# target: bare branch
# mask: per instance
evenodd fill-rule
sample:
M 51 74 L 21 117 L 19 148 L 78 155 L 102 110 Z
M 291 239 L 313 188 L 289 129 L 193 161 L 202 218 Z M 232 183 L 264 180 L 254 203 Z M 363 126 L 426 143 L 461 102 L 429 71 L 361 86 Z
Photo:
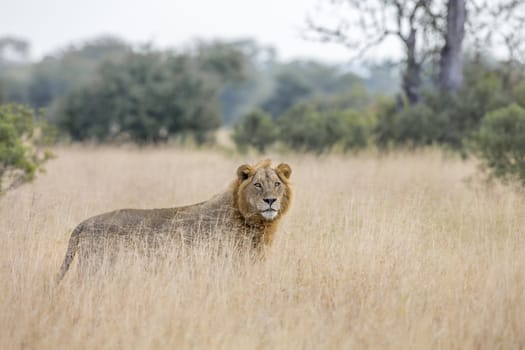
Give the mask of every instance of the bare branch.
M 431 38 L 430 32 L 426 32 L 430 22 L 434 21 L 435 26 L 438 27 L 438 21 L 425 13 L 433 14 L 430 8 L 433 0 L 369 0 L 365 1 L 359 0 L 331 0 L 331 4 L 344 4 L 356 12 L 347 18 L 353 19 L 352 23 L 347 19 L 339 19 L 338 24 L 331 27 L 317 24 L 311 18 L 307 22 L 310 32 L 315 33 L 315 40 L 340 44 L 350 49 L 355 53 L 354 58 L 362 57 L 372 48 L 382 44 L 388 37 L 397 37 L 404 46 L 406 56 L 405 60 L 406 64 L 403 81 L 403 88 L 411 103 L 416 103 L 420 100 L 419 92 L 421 81 L 420 77 L 421 65 L 427 58 L 426 50 L 430 56 L 435 52 L 427 48 L 420 54 L 420 46 L 425 45 L 420 42 L 422 37 Z M 358 39 L 356 33 L 362 34 Z
M 482 52 L 495 46 L 502 46 L 506 48 L 509 62 L 515 60 L 521 60 L 518 53 L 524 50 L 524 34 L 523 30 L 525 22 L 523 19 L 525 11 L 525 0 L 502 0 L 497 2 L 484 0 L 471 0 L 469 3 L 469 11 L 471 14 L 468 19 L 468 29 L 469 35 L 472 39 L 478 52 Z
M 319 41 L 329 43 L 336 43 L 358 52 L 350 60 L 360 58 L 371 49 L 379 45 L 390 35 L 396 35 L 399 34 L 395 31 L 385 29 L 384 31 L 374 36 L 368 34 L 366 40 L 358 40 L 354 41 L 349 38 L 346 32 L 340 28 L 332 29 L 315 25 L 313 21 L 309 19 L 307 22 L 309 29 L 317 34 L 316 40 Z

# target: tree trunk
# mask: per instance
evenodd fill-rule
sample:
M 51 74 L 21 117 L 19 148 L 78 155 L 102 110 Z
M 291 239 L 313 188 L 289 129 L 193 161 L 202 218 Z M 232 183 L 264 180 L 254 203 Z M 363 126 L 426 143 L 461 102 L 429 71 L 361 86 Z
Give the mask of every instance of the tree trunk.
M 403 75 L 403 88 L 404 92 L 408 99 L 410 105 L 416 105 L 420 100 L 420 87 L 421 83 L 420 76 L 421 68 L 419 63 L 416 58 L 416 30 L 412 29 L 408 38 L 404 41 L 406 48 L 406 52 L 407 58 L 405 71 Z
M 441 91 L 457 92 L 462 87 L 463 81 L 463 66 L 462 47 L 465 31 L 465 25 L 467 13 L 465 0 L 448 0 L 447 9 L 447 23 L 445 37 L 445 44 L 441 52 L 440 65 L 439 86 Z

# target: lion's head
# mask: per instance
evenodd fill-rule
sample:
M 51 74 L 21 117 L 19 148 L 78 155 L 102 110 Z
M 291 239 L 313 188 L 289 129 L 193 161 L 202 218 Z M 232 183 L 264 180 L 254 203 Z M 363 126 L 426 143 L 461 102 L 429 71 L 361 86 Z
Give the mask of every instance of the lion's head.
M 289 180 L 292 170 L 288 164 L 281 163 L 274 169 L 268 159 L 253 166 L 245 164 L 240 166 L 237 170 L 237 180 L 234 189 L 234 196 L 236 200 L 236 205 L 241 215 L 248 221 L 262 222 L 271 222 L 280 218 L 288 209 L 291 198 L 291 190 Z

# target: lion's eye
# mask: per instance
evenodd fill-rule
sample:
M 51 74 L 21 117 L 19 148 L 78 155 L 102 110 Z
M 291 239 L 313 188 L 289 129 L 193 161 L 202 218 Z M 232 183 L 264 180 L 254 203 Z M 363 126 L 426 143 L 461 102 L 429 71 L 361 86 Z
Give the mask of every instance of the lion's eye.
M 275 182 L 274 186 L 275 184 L 275 187 L 278 187 L 282 184 L 279 182 Z
M 254 186 L 260 189 L 262 188 L 262 185 L 259 183 L 255 183 Z

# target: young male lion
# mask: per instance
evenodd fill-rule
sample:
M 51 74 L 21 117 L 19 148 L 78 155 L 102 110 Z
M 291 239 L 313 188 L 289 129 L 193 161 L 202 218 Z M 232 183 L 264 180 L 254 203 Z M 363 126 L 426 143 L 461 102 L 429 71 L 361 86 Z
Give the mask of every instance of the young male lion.
M 226 191 L 204 202 L 188 206 L 171 208 L 145 210 L 131 209 L 118 210 L 92 217 L 79 224 L 72 232 L 65 257 L 60 270 L 58 281 L 63 278 L 78 250 L 80 266 L 101 253 L 110 254 L 119 247 L 117 243 L 133 241 L 149 248 L 154 248 L 170 240 L 180 240 L 190 243 L 195 240 L 219 235 L 225 235 L 242 245 L 248 245 L 255 249 L 271 244 L 279 221 L 289 208 L 291 197 L 291 190 L 289 180 L 292 171 L 288 164 L 280 164 L 274 169 L 268 159 L 253 166 L 245 164 L 237 168 L 237 177 Z

